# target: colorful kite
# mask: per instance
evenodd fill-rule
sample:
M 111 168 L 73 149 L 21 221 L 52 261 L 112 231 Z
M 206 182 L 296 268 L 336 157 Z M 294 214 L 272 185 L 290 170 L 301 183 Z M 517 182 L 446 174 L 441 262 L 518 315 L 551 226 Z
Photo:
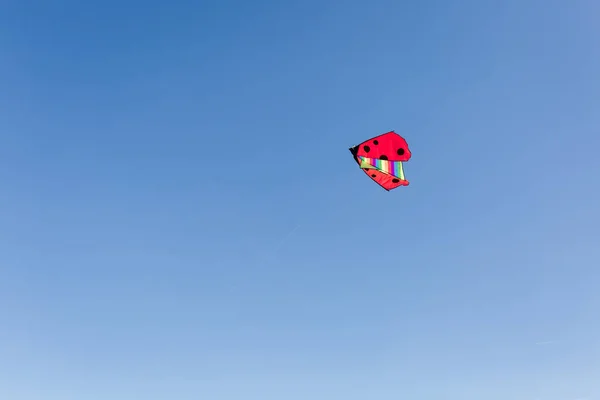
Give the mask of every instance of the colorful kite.
M 372 138 L 360 144 L 349 149 L 362 170 L 374 181 L 386 190 L 389 191 L 400 186 L 408 186 L 409 182 L 405 178 L 403 167 L 403 162 L 407 162 L 411 157 L 411 153 L 408 147 L 406 140 L 393 131 Z

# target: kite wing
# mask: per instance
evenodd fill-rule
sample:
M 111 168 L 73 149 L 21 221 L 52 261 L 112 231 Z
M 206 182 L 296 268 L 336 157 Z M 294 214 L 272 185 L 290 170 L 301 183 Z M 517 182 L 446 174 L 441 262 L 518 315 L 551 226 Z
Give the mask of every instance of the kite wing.
M 409 184 L 404 175 L 403 163 L 408 161 L 411 157 L 411 153 L 408 147 L 406 140 L 393 131 L 391 131 L 372 138 L 360 144 L 349 149 L 361 169 L 374 181 L 386 190 L 389 191 L 400 186 L 408 186 Z

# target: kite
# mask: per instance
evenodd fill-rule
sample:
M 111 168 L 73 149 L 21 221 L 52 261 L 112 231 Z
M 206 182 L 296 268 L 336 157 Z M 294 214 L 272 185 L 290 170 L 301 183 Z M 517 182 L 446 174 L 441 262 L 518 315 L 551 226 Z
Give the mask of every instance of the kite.
M 374 181 L 383 188 L 388 191 L 401 186 L 408 186 L 409 184 L 405 177 L 403 167 L 403 163 L 409 161 L 411 154 L 405 139 L 393 131 L 391 131 L 370 139 L 349 149 L 355 160 L 363 171 Z

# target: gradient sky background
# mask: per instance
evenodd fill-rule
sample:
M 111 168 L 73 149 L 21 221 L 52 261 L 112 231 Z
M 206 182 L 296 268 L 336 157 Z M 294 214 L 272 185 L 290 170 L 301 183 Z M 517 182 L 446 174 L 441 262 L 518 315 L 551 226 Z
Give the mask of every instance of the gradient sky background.
M 600 162 L 598 158 L 600 115 L 600 6 L 593 0 L 287 1 L 39 1 L 3 0 L 0 11 L 0 399 L 13 400 L 399 400 L 551 400 L 600 399 Z M 391 128 L 407 137 L 414 158 L 404 167 L 411 186 L 388 193 L 363 176 L 347 148 Z

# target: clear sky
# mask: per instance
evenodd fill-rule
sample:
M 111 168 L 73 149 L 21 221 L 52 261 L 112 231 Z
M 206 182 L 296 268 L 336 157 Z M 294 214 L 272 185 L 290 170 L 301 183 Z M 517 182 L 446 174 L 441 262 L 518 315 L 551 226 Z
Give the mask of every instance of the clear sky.
M 280 1 L 102 0 L 29 1 L 5 0 L 0 4 L 0 400 L 399 400 L 600 400 L 600 162 L 598 158 L 600 115 L 600 5 L 594 0 Z M 392 128 L 407 138 L 414 157 L 404 167 L 411 186 L 386 193 L 359 171 L 347 148 Z

